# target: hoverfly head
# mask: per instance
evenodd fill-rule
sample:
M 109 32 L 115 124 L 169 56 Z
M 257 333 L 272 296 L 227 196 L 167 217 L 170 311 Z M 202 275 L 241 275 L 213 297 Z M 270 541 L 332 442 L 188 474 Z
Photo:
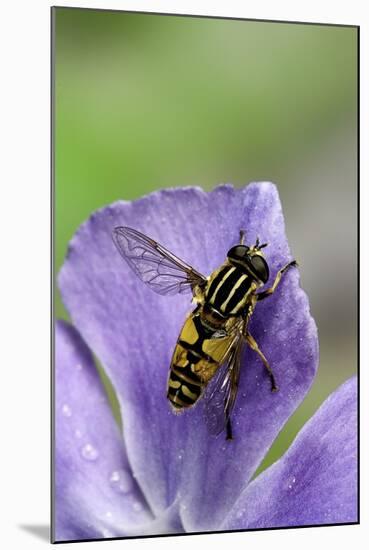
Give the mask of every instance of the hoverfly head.
M 252 275 L 256 279 L 263 283 L 267 282 L 269 275 L 269 268 L 261 249 L 267 246 L 267 243 L 259 245 L 259 238 L 257 238 L 255 246 L 249 247 L 242 244 L 232 247 L 227 254 L 227 258 L 232 265 L 243 267 L 245 272 Z

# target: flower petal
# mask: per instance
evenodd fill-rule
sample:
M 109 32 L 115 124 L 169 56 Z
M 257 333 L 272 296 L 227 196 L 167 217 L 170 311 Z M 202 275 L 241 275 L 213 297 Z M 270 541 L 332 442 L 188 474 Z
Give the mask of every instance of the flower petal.
M 251 332 L 272 365 L 280 387 L 280 393 L 272 394 L 259 357 L 249 349 L 245 351 L 238 398 L 234 413 L 235 440 L 231 442 L 209 436 L 204 423 L 202 403 L 186 414 L 174 417 L 165 397 L 168 368 L 176 340 L 186 315 L 192 309 L 187 296 L 163 297 L 155 294 L 138 280 L 119 255 L 112 242 L 111 233 L 115 226 L 128 225 L 148 234 L 203 273 L 208 274 L 222 263 L 229 248 L 238 242 L 240 228 L 246 228 L 246 241 L 254 243 L 257 235 L 270 245 L 264 250 L 270 266 L 271 282 L 278 269 L 290 259 L 278 194 L 274 185 L 263 182 L 236 191 L 231 185 L 219 186 L 210 194 L 194 188 L 177 189 L 158 192 L 131 203 L 119 202 L 96 213 L 83 225 L 71 242 L 68 256 L 60 274 L 59 282 L 64 301 L 81 334 L 103 363 L 115 387 L 121 405 L 127 453 L 138 480 L 155 515 L 159 515 L 180 496 L 182 520 L 186 530 L 192 531 L 216 528 L 264 456 L 282 426 L 304 397 L 312 381 L 317 365 L 317 342 L 316 327 L 310 315 L 306 296 L 300 288 L 298 271 L 294 269 L 287 273 L 275 294 L 258 305 L 250 325 Z
M 138 525 L 147 522 L 152 517 L 144 501 L 130 470 L 122 439 L 109 406 L 90 352 L 74 328 L 63 322 L 58 322 L 56 326 L 56 346 L 55 423 L 56 427 L 55 470 L 55 540 L 59 541 L 117 536 L 122 536 Z
M 357 522 L 358 518 L 357 511 L 357 380 L 354 376 L 332 394 L 303 428 L 283 457 L 255 479 L 242 494 L 221 529 L 237 529 L 329 524 Z

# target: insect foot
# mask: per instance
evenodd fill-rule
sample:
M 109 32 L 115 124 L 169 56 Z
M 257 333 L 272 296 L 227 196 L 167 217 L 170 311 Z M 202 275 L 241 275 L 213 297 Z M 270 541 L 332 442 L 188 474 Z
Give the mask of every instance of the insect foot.
M 299 267 L 299 263 L 295 260 L 292 261 L 285 266 L 282 271 L 283 272 L 287 271 L 289 268 L 294 267 Z

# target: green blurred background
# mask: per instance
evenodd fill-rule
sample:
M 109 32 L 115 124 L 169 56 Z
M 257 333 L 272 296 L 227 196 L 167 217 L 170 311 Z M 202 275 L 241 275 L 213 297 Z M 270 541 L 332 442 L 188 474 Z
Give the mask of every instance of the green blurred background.
M 357 28 L 196 18 L 61 8 L 55 8 L 55 267 L 58 272 L 66 252 L 68 242 L 78 227 L 94 210 L 119 199 L 135 199 L 158 188 L 198 184 L 207 190 L 224 181 L 239 186 L 258 179 L 277 182 L 284 210 L 288 236 L 293 254 L 301 263 L 302 285 L 308 294 L 320 337 L 320 369 L 311 392 L 280 434 L 261 467 L 265 468 L 284 452 L 300 428 L 332 390 L 356 371 L 357 311 L 356 263 L 357 193 Z M 119 412 L 114 394 L 100 365 L 100 371 L 119 422 Z M 55 301 L 56 317 L 69 319 L 58 294 Z

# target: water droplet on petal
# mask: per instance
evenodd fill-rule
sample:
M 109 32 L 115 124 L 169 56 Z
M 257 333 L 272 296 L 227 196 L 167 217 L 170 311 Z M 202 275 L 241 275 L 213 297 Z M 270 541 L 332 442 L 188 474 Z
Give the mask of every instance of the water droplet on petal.
M 82 437 L 82 433 L 79 429 L 75 429 L 74 434 L 77 439 L 80 439 Z
M 104 538 L 112 538 L 114 536 L 113 533 L 109 530 L 105 528 L 102 529 L 102 534 Z
M 116 491 L 120 493 L 129 493 L 133 488 L 133 481 L 130 473 L 123 469 L 119 469 L 112 472 L 109 479 L 110 484 L 112 488 Z
M 82 366 L 79 362 L 76 366 L 76 370 L 80 371 L 80 369 L 81 371 L 83 367 Z
M 143 508 L 142 504 L 138 501 L 134 501 L 132 506 L 134 511 L 138 512 L 142 510 Z
M 109 519 L 110 519 L 114 516 L 113 515 L 111 511 L 106 511 L 105 513 L 105 517 Z
M 92 444 L 88 443 L 82 447 L 81 451 L 82 457 L 89 461 L 94 461 L 98 458 L 99 454 L 97 450 Z
M 64 404 L 62 407 L 62 414 L 66 417 L 70 417 L 72 415 L 72 411 L 69 405 L 68 404 Z
M 289 480 L 288 485 L 288 489 L 292 489 L 294 484 L 295 484 L 296 480 L 296 479 L 297 478 L 293 477 Z

